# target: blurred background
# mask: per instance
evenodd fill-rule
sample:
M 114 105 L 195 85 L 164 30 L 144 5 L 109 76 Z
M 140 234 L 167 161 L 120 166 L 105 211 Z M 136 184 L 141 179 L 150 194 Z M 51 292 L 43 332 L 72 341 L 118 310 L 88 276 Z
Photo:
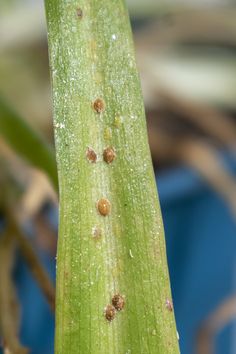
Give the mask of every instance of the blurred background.
M 137 60 L 141 77 L 147 117 L 149 138 L 164 220 L 169 267 L 181 354 L 236 354 L 236 149 L 236 3 L 232 0 L 129 0 L 128 4 L 134 32 Z M 43 2 L 38 0 L 1 0 L 0 5 L 0 213 L 0 328 L 6 339 L 0 341 L 2 353 L 9 354 L 8 345 L 9 340 L 19 354 L 27 353 L 27 347 L 32 354 L 53 354 L 54 317 L 53 312 L 57 231 L 57 196 L 48 178 L 25 160 L 30 158 L 21 145 L 24 138 L 12 119 L 14 139 L 4 125 L 4 119 L 10 119 L 17 112 L 25 121 L 28 129 L 37 131 L 42 139 L 53 146 L 52 108 L 49 75 L 46 30 Z

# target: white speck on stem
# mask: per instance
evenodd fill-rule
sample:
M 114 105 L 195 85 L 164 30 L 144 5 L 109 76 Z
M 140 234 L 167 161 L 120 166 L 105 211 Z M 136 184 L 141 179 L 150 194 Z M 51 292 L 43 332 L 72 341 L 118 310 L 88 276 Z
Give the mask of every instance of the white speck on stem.
M 134 258 L 133 254 L 131 249 L 129 249 L 129 254 L 131 258 Z
M 65 124 L 63 123 L 56 123 L 55 125 L 55 129 L 56 128 L 64 129 L 65 128 Z
M 112 35 L 112 40 L 116 40 L 117 38 L 115 34 Z
M 180 338 L 179 335 L 178 331 L 177 332 L 176 331 L 178 342 Z

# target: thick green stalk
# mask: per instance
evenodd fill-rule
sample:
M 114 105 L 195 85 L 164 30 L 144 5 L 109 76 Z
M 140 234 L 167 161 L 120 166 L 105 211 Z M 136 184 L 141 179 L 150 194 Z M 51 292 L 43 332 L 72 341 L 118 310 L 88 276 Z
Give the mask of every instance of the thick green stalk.
M 3 136 L 13 149 L 20 155 L 28 161 L 34 166 L 46 172 L 57 190 L 57 173 L 55 155 L 52 147 L 35 131 L 28 125 L 24 119 L 22 119 L 0 96 L 0 135 Z
M 123 0 L 70 0 L 46 0 L 46 5 L 53 90 L 55 135 L 59 176 L 60 206 L 60 222 L 57 269 L 56 336 L 56 354 L 147 354 L 177 354 L 179 351 L 170 291 L 162 222 L 147 137 L 144 109 L 135 59 L 128 14 Z M 111 305 L 113 296 L 121 294 L 125 300 L 124 310 L 115 312 Z

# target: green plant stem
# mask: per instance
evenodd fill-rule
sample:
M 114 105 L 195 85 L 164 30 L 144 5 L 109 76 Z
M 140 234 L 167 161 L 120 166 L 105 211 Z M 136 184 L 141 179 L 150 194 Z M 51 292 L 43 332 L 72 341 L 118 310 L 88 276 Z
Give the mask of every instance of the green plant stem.
M 9 144 L 15 151 L 29 162 L 34 166 L 47 173 L 52 182 L 56 189 L 57 187 L 57 171 L 56 166 L 55 155 L 52 147 L 36 132 L 27 124 L 25 120 L 18 116 L 10 106 L 0 97 L 0 133 Z
M 53 90 L 55 135 L 59 178 L 60 206 L 60 221 L 57 263 L 56 336 L 56 354 L 63 354 L 148 354 L 175 354 L 179 353 L 173 310 L 167 300 L 171 299 L 162 221 L 146 132 L 145 116 L 139 78 L 135 62 L 132 38 L 127 10 L 122 0 L 83 0 L 79 1 L 45 0 L 49 37 L 49 48 Z M 119 293 L 125 297 L 125 308 L 116 314 L 113 321 L 109 322 L 104 315 L 104 308 L 110 304 L 114 295 Z M 116 158 L 109 164 L 103 160 L 103 150 L 109 146 L 115 150 Z M 100 205 L 97 210 L 97 201 L 103 198 L 110 202 L 111 210 L 108 214 L 108 204 Z

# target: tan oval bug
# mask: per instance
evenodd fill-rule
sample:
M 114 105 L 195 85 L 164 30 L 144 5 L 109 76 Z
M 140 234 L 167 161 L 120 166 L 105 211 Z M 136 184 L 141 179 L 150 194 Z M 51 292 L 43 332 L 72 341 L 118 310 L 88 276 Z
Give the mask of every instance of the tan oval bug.
M 95 111 L 96 112 L 100 114 L 101 113 L 105 110 L 105 105 L 104 101 L 101 98 L 97 98 L 93 103 L 93 108 Z
M 119 294 L 115 294 L 112 299 L 112 303 L 116 310 L 119 311 L 123 310 L 123 309 L 125 305 L 125 300 L 123 296 Z
M 108 164 L 111 164 L 114 160 L 116 158 L 116 154 L 114 148 L 112 147 L 106 147 L 108 148 L 104 149 L 103 153 L 103 157 L 104 161 Z
M 96 163 L 97 159 L 97 155 L 95 151 L 92 148 L 88 147 L 86 151 L 86 156 L 89 162 L 94 163 Z
M 106 216 L 110 214 L 111 209 L 111 205 L 109 201 L 105 198 L 100 199 L 97 203 L 97 208 L 99 212 L 102 216 Z
M 114 320 L 116 313 L 116 311 L 113 305 L 109 304 L 108 304 L 104 310 L 104 314 L 106 319 L 110 322 L 113 320 Z

